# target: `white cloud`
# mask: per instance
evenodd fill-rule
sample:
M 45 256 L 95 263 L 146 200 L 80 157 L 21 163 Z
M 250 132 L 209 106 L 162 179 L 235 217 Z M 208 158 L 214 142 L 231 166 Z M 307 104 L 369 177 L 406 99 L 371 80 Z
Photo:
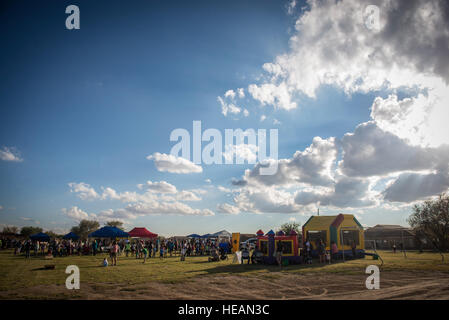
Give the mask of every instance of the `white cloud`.
M 260 85 L 252 84 L 248 86 L 248 91 L 254 99 L 259 101 L 263 105 L 272 105 L 276 108 L 287 110 L 291 110 L 297 107 L 297 103 L 292 101 L 292 91 L 285 82 L 281 82 L 281 83 L 277 85 L 272 83 L 267 83 Z
M 296 0 L 290 0 L 290 2 L 288 2 L 287 7 L 287 12 L 290 16 L 291 15 L 294 13 L 294 7 L 295 9 L 297 2 L 296 4 Z
M 19 151 L 15 148 L 13 147 L 9 148 L 5 146 L 1 149 L 0 150 L 0 159 L 4 161 L 18 162 L 22 162 L 23 160 L 20 156 L 20 155 Z
M 228 98 L 234 99 L 236 95 L 234 91 L 231 89 L 232 90 L 228 90 L 225 94 L 225 97 Z
M 248 163 L 256 163 L 257 159 L 258 146 L 256 145 L 242 143 L 244 144 L 232 145 L 228 145 L 226 146 L 226 150 L 223 154 L 223 156 L 227 162 L 233 162 L 234 157 L 234 155 L 236 159 L 240 158 L 243 161 L 248 161 Z M 238 163 L 237 159 L 235 163 Z
M 217 208 L 218 212 L 227 214 L 236 215 L 240 213 L 240 209 L 238 207 L 225 203 L 217 205 Z
M 142 215 L 165 214 L 185 215 L 202 216 L 213 216 L 214 214 L 211 210 L 207 209 L 194 209 L 187 205 L 183 203 L 179 202 L 155 202 L 150 204 L 146 203 L 137 203 L 128 205 L 127 207 L 123 209 L 126 212 L 136 215 Z
M 64 208 L 63 207 L 62 212 L 70 218 L 71 218 L 77 221 L 80 221 L 84 219 L 89 219 L 89 214 L 82 210 L 76 206 L 73 206 L 73 207 L 69 209 Z
M 270 186 L 274 185 L 281 186 L 287 186 L 292 184 L 303 183 L 315 185 L 330 185 L 333 181 L 332 167 L 337 155 L 337 148 L 335 142 L 335 138 L 323 139 L 319 137 L 315 137 L 312 144 L 303 151 L 298 151 L 289 159 L 272 160 L 278 162 L 278 171 L 273 175 L 260 175 L 260 168 L 263 166 L 259 163 L 251 170 L 246 170 L 242 179 L 233 182 L 234 185 L 240 185 L 248 183 L 252 185 L 261 185 Z
M 234 114 L 238 114 L 241 112 L 241 108 L 237 106 L 233 103 L 231 102 L 226 102 L 223 98 L 219 96 L 217 99 L 219 102 L 221 106 L 222 110 L 222 114 L 226 117 L 228 114 L 229 113 Z
M 390 185 L 383 191 L 384 198 L 389 201 L 396 202 L 404 202 L 408 203 L 417 200 L 421 200 L 448 191 L 449 187 L 449 174 L 446 172 L 438 173 L 423 174 L 413 173 L 403 173 Z
M 83 200 L 91 200 L 98 199 L 100 196 L 90 185 L 83 182 L 78 183 L 72 182 L 68 184 L 70 188 L 70 192 L 77 193 L 79 198 Z
M 147 181 L 146 184 L 140 186 L 143 188 L 152 192 L 159 193 L 168 193 L 172 194 L 177 193 L 177 188 L 173 185 L 165 181 L 161 181 L 157 182 Z
M 367 122 L 358 125 L 354 132 L 345 134 L 340 143 L 343 151 L 342 161 L 338 164 L 343 173 L 349 176 L 384 176 L 393 173 L 408 171 L 416 171 L 442 169 L 447 169 L 447 163 L 449 163 L 449 145 L 443 145 L 437 148 L 415 146 L 408 144 L 406 140 L 400 138 L 392 133 L 383 131 L 373 122 Z
M 101 222 L 105 222 L 112 219 L 124 222 L 134 219 L 140 216 L 159 214 L 191 215 L 202 216 L 210 216 L 214 214 L 210 209 L 195 209 L 180 201 L 190 202 L 197 201 L 201 201 L 200 195 L 206 193 L 206 190 L 201 189 L 179 190 L 173 185 L 165 181 L 156 182 L 148 181 L 144 184 L 139 184 L 138 188 L 144 192 L 140 193 L 131 191 L 118 192 L 110 187 L 102 188 L 103 192 L 100 197 L 97 192 L 90 185 L 83 183 L 77 184 L 73 183 L 69 185 L 72 189 L 76 189 L 84 200 L 90 200 L 94 199 L 101 200 L 118 200 L 128 204 L 125 208 L 103 210 L 95 214 L 93 213 L 89 214 L 75 206 L 70 209 L 62 209 L 63 213 L 74 220 L 91 219 Z M 94 194 L 98 196 L 93 197 Z
M 33 224 L 39 225 L 40 223 L 40 221 L 34 219 L 29 217 L 20 217 L 21 220 L 25 221 L 29 221 L 35 223 Z
M 260 120 L 262 123 L 266 118 L 266 116 L 265 115 L 261 115 Z
M 268 62 L 263 65 L 264 75 L 262 82 L 248 85 L 248 92 L 263 105 L 270 105 L 277 109 L 291 110 L 297 107 L 294 96 L 301 95 L 314 97 L 318 88 L 325 83 L 340 88 L 349 94 L 356 92 L 372 92 L 384 89 L 393 92 L 399 88 L 414 91 L 419 95 L 398 100 L 396 94 L 386 98 L 378 97 L 373 104 L 372 117 L 380 128 L 407 139 L 414 144 L 421 144 L 435 147 L 448 142 L 449 130 L 445 120 L 449 118 L 449 87 L 449 22 L 446 2 L 442 0 L 417 1 L 363 0 L 358 1 L 310 0 L 307 7 L 296 21 L 295 31 L 291 38 L 289 51 L 276 57 L 273 62 Z M 367 6 L 376 4 L 380 9 L 380 31 L 374 31 L 366 27 L 364 13 Z M 292 9 L 298 5 L 295 0 L 288 3 L 288 12 L 292 14 Z
M 239 88 L 237 89 L 238 97 L 240 98 L 244 98 L 245 96 L 244 90 L 243 88 Z
M 217 189 L 222 192 L 227 193 L 232 193 L 232 190 L 228 188 L 222 186 L 218 186 Z
M 180 174 L 197 173 L 202 172 L 202 167 L 184 158 L 171 155 L 167 154 L 162 154 L 157 152 L 147 157 L 148 160 L 153 160 L 157 170 L 164 172 L 176 173 Z

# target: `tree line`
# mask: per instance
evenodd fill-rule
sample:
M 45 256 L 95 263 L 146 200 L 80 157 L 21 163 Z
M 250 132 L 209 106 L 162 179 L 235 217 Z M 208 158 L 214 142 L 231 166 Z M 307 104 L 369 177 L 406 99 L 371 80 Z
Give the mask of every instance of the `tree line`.
M 90 220 L 81 220 L 77 226 L 73 226 L 70 231 L 78 235 L 82 239 L 87 239 L 88 235 L 89 234 L 99 229 L 100 225 L 98 221 Z M 3 234 L 11 234 L 18 235 L 22 236 L 26 238 L 34 234 L 39 233 L 44 231 L 41 227 L 31 226 L 25 226 L 21 228 L 14 226 L 5 226 L 2 231 Z M 106 222 L 105 226 L 113 226 L 118 228 L 123 229 L 123 222 L 117 220 L 114 220 Z M 48 234 L 51 238 L 57 237 L 61 237 L 64 235 L 57 234 L 51 230 L 44 233 Z

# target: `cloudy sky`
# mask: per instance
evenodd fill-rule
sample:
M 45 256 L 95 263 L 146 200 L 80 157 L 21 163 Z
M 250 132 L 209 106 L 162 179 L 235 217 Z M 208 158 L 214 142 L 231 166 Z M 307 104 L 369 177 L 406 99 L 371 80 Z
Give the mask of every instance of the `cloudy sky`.
M 127 228 L 142 226 L 164 235 L 202 234 L 225 229 L 232 232 L 254 232 L 261 228 L 266 231 L 288 221 L 304 222 L 320 208 L 321 214 L 352 213 L 365 225 L 405 224 L 414 203 L 449 190 L 449 45 L 449 4 L 445 1 L 352 1 L 206 0 L 202 1 L 133 1 L 132 5 L 119 1 L 79 1 L 81 30 L 66 30 L 65 25 L 67 1 L 10 1 L 0 6 L 0 71 L 0 225 L 32 225 L 63 232 L 83 219 L 122 220 Z M 225 129 L 278 129 L 279 146 L 276 175 L 260 175 L 261 164 L 200 164 L 169 154 L 173 144 L 169 136 L 174 129 L 183 128 L 191 132 L 194 120 L 200 120 L 203 129 L 214 128 L 224 133 Z M 248 160 L 256 158 L 257 146 L 237 145 L 223 159 L 235 153 Z M 379 24 L 369 24 L 366 7 L 374 4 L 379 10 Z

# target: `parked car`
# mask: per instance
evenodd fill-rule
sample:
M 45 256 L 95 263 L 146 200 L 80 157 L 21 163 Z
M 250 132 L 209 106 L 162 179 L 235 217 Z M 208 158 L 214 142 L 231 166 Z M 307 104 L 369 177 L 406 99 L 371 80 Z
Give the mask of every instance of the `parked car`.
M 257 238 L 251 238 L 247 240 L 246 241 L 241 243 L 240 246 L 240 250 L 244 248 L 247 248 L 249 250 L 254 249 L 257 243 Z

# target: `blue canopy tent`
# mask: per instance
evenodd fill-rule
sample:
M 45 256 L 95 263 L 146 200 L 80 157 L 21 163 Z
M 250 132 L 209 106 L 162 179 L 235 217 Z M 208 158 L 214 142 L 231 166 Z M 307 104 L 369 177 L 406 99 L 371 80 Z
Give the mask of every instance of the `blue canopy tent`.
M 186 236 L 189 238 L 200 238 L 202 237 L 198 234 L 191 234 Z
M 128 233 L 116 227 L 109 226 L 105 226 L 89 234 L 88 237 L 101 238 L 125 238 L 130 237 Z
M 30 236 L 30 239 L 34 241 L 50 242 L 50 236 L 42 232 L 39 233 L 35 234 Z
M 205 234 L 200 237 L 201 238 L 207 238 L 211 237 L 211 234 L 207 233 L 209 234 Z
M 79 236 L 72 232 L 69 233 L 64 236 L 63 235 L 63 239 L 68 240 L 78 240 L 79 238 Z

